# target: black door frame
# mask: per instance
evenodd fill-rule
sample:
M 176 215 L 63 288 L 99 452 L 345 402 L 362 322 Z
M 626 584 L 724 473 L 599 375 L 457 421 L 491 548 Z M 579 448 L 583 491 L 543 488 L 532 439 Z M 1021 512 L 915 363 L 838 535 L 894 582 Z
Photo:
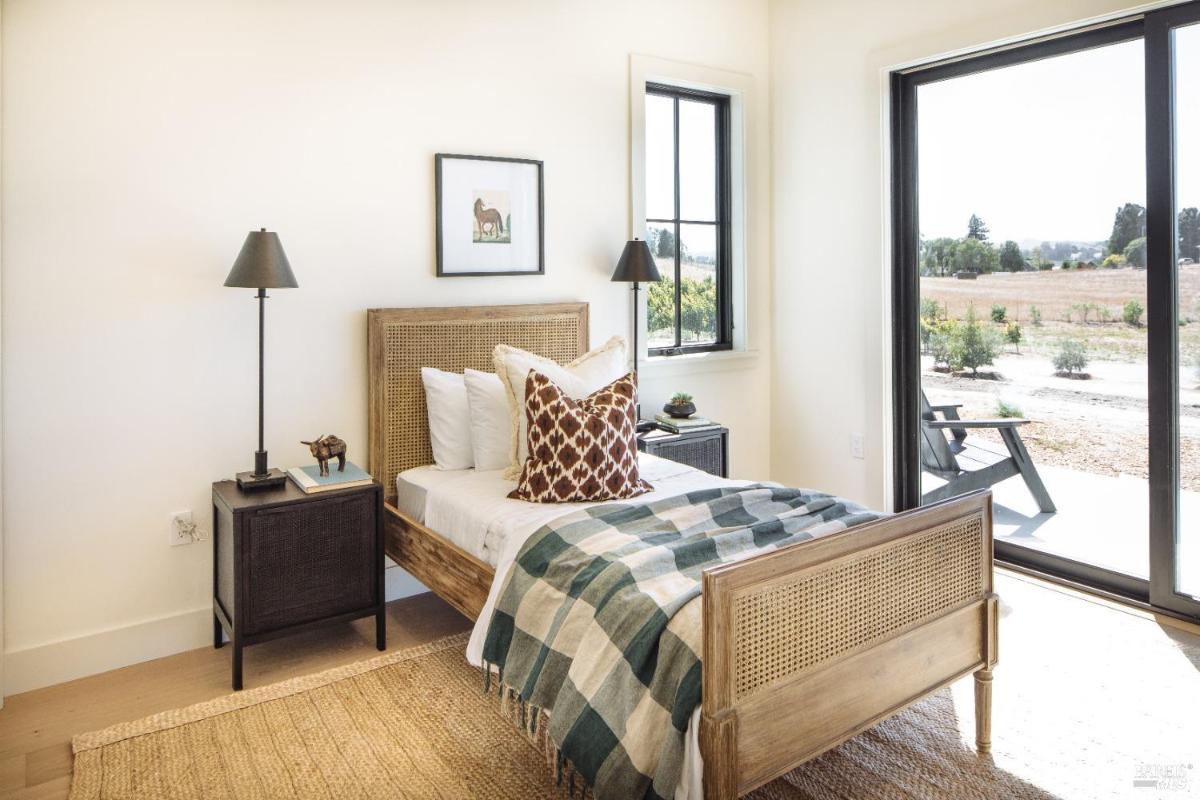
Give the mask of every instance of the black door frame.
M 917 135 L 917 88 L 924 84 L 1142 38 L 1146 53 L 1147 243 L 1147 318 L 1170 323 L 1154 323 L 1148 346 L 1148 398 L 1150 426 L 1149 454 L 1150 462 L 1150 581 L 1100 567 L 997 540 L 995 558 L 1021 568 L 1088 586 L 1187 616 L 1200 617 L 1200 602 L 1174 591 L 1173 559 L 1178 538 L 1178 399 L 1174 184 L 1173 64 L 1170 49 L 1170 29 L 1200 19 L 1200 1 L 1053 36 L 1034 39 L 931 65 L 891 73 L 893 394 L 893 492 L 896 511 L 918 507 L 921 494 L 919 387 L 920 363 L 919 324 L 919 245 Z

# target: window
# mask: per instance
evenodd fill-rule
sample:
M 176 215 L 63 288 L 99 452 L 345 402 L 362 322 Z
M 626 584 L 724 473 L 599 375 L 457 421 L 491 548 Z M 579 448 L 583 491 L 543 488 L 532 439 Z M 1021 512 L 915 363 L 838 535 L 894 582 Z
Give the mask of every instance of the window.
M 1200 540 L 1196 520 L 1200 502 L 1200 428 L 1187 410 L 1195 404 L 1200 376 L 1200 267 L 1200 165 L 1194 145 L 1200 121 L 1200 1 L 1161 8 L 1123 20 L 892 73 L 895 504 L 900 511 L 986 485 L 993 491 L 995 556 L 1001 560 L 1200 620 Z M 1020 109 L 974 125 L 964 108 Z M 1080 120 L 1094 136 L 1072 135 Z M 987 373 L 1005 380 L 988 388 Z
M 652 357 L 732 348 L 730 215 L 729 96 L 657 84 L 646 84 L 646 237 L 663 280 L 647 287 L 647 318 L 649 352 Z

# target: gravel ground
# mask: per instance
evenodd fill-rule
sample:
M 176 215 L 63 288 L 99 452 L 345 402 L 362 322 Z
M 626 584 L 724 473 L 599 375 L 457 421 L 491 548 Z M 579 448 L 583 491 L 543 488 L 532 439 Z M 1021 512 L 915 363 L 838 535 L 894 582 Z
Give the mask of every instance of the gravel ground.
M 995 418 L 998 399 L 1017 405 L 1031 422 L 1021 428 L 1021 435 L 1035 462 L 1109 476 L 1126 475 L 1148 478 L 1148 426 L 1143 367 L 1141 384 L 1128 380 L 1128 365 L 1119 365 L 1126 372 L 1114 371 L 1112 380 L 1068 381 L 1051 376 L 1036 360 L 1000 359 L 997 364 L 998 381 L 952 376 L 925 370 L 921 379 L 932 404 L 962 403 L 961 416 L 976 419 Z M 1181 476 L 1184 489 L 1200 490 L 1200 403 L 1193 402 L 1195 391 L 1186 392 L 1181 409 Z M 1003 445 L 996 431 L 972 430 L 968 441 L 987 441 L 1002 450 Z M 1091 365 L 1098 377 L 1106 372 L 1103 361 Z M 1040 372 L 1045 372 L 1045 379 L 1033 378 Z

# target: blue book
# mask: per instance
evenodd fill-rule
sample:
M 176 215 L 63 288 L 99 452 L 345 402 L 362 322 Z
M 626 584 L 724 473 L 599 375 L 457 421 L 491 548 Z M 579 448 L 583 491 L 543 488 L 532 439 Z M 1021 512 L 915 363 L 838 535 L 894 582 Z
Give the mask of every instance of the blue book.
M 319 465 L 315 464 L 299 467 L 292 467 L 287 471 L 291 480 L 306 493 L 312 493 L 370 485 L 373 481 L 371 475 L 347 460 L 344 471 L 338 472 L 335 459 L 329 466 L 329 475 L 321 476 Z

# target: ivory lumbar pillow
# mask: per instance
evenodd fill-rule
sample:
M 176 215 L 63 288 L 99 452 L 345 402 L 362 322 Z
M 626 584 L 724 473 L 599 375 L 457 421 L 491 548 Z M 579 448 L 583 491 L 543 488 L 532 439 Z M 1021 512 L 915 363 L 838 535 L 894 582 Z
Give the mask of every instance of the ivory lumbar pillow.
M 532 370 L 542 374 L 560 388 L 565 395 L 579 401 L 628 373 L 626 344 L 622 336 L 614 336 L 602 345 L 564 366 L 552 360 L 515 347 L 501 344 L 494 349 L 493 356 L 497 374 L 505 387 L 510 415 L 510 462 L 504 477 L 517 479 L 528 456 L 528 421 L 525 409 L 526 380 Z
M 506 469 L 510 463 L 510 437 L 509 433 L 510 417 L 505 388 L 496 374 L 467 369 L 464 373 L 470 413 L 471 440 L 476 470 L 489 470 Z
M 465 380 L 462 374 L 448 372 L 424 366 L 421 370 L 422 381 L 425 389 L 430 439 L 435 465 L 442 470 L 470 469 L 474 463 L 471 436 L 470 415 Z

